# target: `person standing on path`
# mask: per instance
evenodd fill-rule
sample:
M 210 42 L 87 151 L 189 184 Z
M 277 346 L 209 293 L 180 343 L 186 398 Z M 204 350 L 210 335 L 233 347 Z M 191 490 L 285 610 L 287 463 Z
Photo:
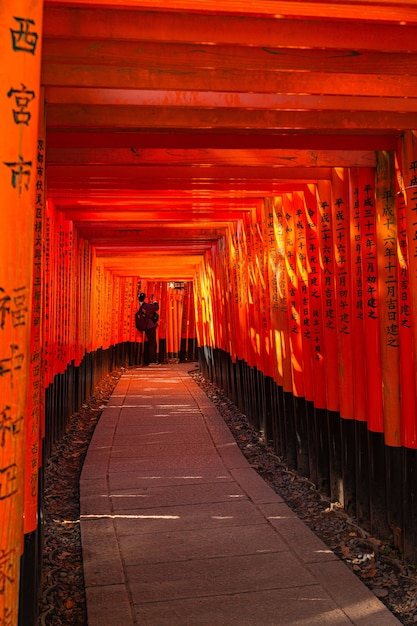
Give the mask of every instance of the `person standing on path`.
M 158 365 L 157 360 L 157 348 L 156 331 L 158 324 L 159 315 L 156 313 L 159 309 L 159 305 L 157 301 L 153 300 L 150 303 L 146 302 L 147 296 L 143 292 L 139 294 L 138 299 L 140 303 L 140 307 L 136 315 L 144 319 L 144 331 L 148 341 L 147 350 L 144 350 L 144 366 L 153 365 Z

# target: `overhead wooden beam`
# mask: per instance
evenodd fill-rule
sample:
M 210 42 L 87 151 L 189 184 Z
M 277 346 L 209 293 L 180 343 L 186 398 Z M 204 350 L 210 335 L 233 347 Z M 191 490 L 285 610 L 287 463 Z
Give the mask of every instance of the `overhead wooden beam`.
M 45 99 L 48 104 L 109 105 L 123 106 L 127 105 L 142 106 L 182 106 L 204 108 L 219 108 L 226 107 L 271 110 L 307 110 L 311 109 L 357 111 L 382 111 L 417 112 L 417 98 L 410 97 L 360 96 L 285 94 L 222 92 L 143 90 L 98 89 L 69 87 L 47 87 L 45 91 Z
M 302 71 L 350 74 L 377 74 L 382 71 L 383 75 L 417 74 L 417 54 L 374 51 L 341 50 L 338 48 L 312 49 L 288 47 L 240 47 L 233 45 L 177 44 L 173 43 L 118 41 L 79 40 L 72 38 L 63 42 L 59 40 L 44 40 L 42 53 L 43 63 L 86 66 L 97 65 L 132 69 L 150 69 L 183 74 L 192 70 L 216 68 L 220 71 L 229 71 L 234 68 L 254 71 Z M 252 81 L 256 85 L 256 74 Z
M 108 133 L 103 133 L 98 129 L 87 129 L 82 131 L 71 129 L 48 129 L 46 137 L 47 159 L 50 150 L 57 148 L 74 148 L 78 151 L 87 148 L 124 148 L 137 150 L 144 149 L 165 149 L 174 150 L 180 147 L 184 149 L 211 149 L 215 150 L 232 149 L 248 150 L 285 149 L 296 151 L 300 149 L 323 150 L 369 150 L 394 150 L 397 146 L 396 132 L 385 129 L 377 134 L 359 128 L 355 134 L 320 134 L 312 132 L 301 136 L 288 131 L 284 134 L 279 134 L 263 129 L 254 133 L 249 130 L 210 133 L 202 131 L 196 133 L 185 129 L 174 132 L 138 132 L 130 130 L 118 131 L 113 129 Z
M 140 193 L 147 191 L 157 194 L 164 194 L 166 190 L 171 193 L 176 191 L 180 194 L 187 193 L 194 197 L 209 198 L 219 195 L 223 197 L 238 198 L 261 198 L 279 193 L 284 189 L 289 192 L 293 189 L 302 187 L 313 182 L 317 182 L 317 179 L 311 178 L 304 171 L 304 178 L 294 179 L 289 178 L 281 179 L 238 181 L 227 179 L 196 181 L 189 179 L 186 185 L 184 179 L 171 179 L 167 181 L 163 180 L 157 182 L 144 179 L 137 181 L 131 179 L 111 181 L 107 180 L 99 180 L 79 181 L 75 179 L 68 181 L 54 180 L 48 182 L 48 196 L 52 198 L 56 195 L 60 196 L 64 193 L 69 196 L 87 197 L 89 193 L 95 195 L 100 194 L 105 195 L 114 194 L 117 198 L 125 194 Z M 302 172 L 297 175 L 303 176 Z
M 238 68 L 225 69 L 185 67 L 180 71 L 165 71 L 151 67 L 145 68 L 91 64 L 75 65 L 71 63 L 46 62 L 46 58 L 42 65 L 42 85 L 47 86 L 90 87 L 99 88 L 123 89 L 214 91 L 272 93 L 316 94 L 389 97 L 417 97 L 417 82 L 416 75 L 408 74 L 405 67 L 401 75 L 385 73 L 383 66 L 374 74 L 367 75 L 350 73 L 342 74 L 323 71 L 312 72 L 269 70 L 260 69 L 252 72 Z
M 192 240 L 198 242 L 203 241 L 217 239 L 224 233 L 224 226 L 221 227 L 222 222 L 216 220 L 216 226 L 201 224 L 197 225 L 186 222 L 185 223 L 167 224 L 164 228 L 154 223 L 142 228 L 139 222 L 135 227 L 129 227 L 116 221 L 87 223 L 75 221 L 74 223 L 79 229 L 80 234 L 84 233 L 88 233 L 89 239 L 94 241 L 96 245 L 106 245 L 114 239 L 118 242 L 128 242 L 132 245 L 140 244 L 144 241 L 162 242 L 169 241 L 188 241 Z M 235 217 L 241 217 L 241 214 Z
M 89 164 L 80 165 L 73 164 L 49 165 L 50 180 L 60 180 L 64 185 L 66 181 L 75 180 L 79 181 L 86 180 L 106 180 L 115 182 L 119 181 L 144 179 L 158 181 L 163 177 L 167 179 L 193 180 L 238 179 L 242 180 L 279 178 L 290 179 L 296 179 L 308 177 L 312 179 L 328 179 L 330 174 L 330 167 L 312 167 L 305 171 L 301 168 L 285 166 L 281 167 L 255 166 L 231 166 L 227 167 L 196 165 L 171 165 L 168 169 L 163 165 L 130 165 L 108 164 L 103 165 Z
M 269 0 L 235 0 L 231 3 L 227 0 L 170 0 L 169 9 L 183 12 L 199 12 L 203 15 L 213 13 L 224 15 L 266 15 L 276 19 L 296 17 L 302 17 L 320 19 L 341 19 L 356 20 L 360 22 L 406 22 L 417 23 L 417 8 L 413 0 L 404 0 L 400 3 L 394 3 L 390 0 L 380 0 L 371 4 L 366 1 L 344 2 L 324 1 L 317 2 L 312 0 L 304 2 L 299 0 L 281 1 L 278 6 Z M 167 10 L 166 0 L 100 0 L 100 6 L 117 7 L 133 7 L 137 9 L 152 10 Z M 67 0 L 68 7 L 72 3 L 77 6 L 94 6 L 98 3 L 95 0 Z M 46 6 L 59 6 L 63 0 L 46 0 Z
M 116 165 L 157 166 L 216 166 L 231 167 L 238 166 L 261 167 L 304 167 L 365 166 L 372 167 L 376 165 L 376 151 L 351 151 L 341 150 L 325 151 L 278 149 L 249 150 L 224 149 L 220 150 L 208 149 L 128 149 L 124 148 L 86 149 L 82 150 L 78 148 L 67 149 L 51 148 L 47 150 L 47 166 L 65 164 L 69 166 L 81 164 L 92 166 L 110 164 Z
M 189 212 L 195 210 L 216 210 L 242 211 L 251 210 L 261 203 L 261 199 L 221 198 L 213 197 L 209 199 L 198 199 L 177 194 L 177 196 L 154 193 L 152 199 L 145 195 L 138 195 L 126 201 L 120 194 L 114 193 L 110 196 L 105 198 L 90 195 L 86 196 L 76 197 L 57 195 L 53 196 L 55 205 L 62 210 L 100 211 L 104 213 L 108 211 L 133 210 L 152 209 L 181 212 Z
M 185 280 L 190 281 L 194 278 L 196 269 L 201 261 L 203 255 L 197 255 L 190 260 L 186 265 L 178 260 L 178 257 L 168 257 L 162 262 L 156 257 L 145 260 L 141 254 L 139 258 L 132 257 L 131 259 L 125 258 L 118 264 L 110 263 L 110 260 L 103 259 L 104 266 L 108 271 L 113 272 L 119 276 L 132 276 L 132 274 L 143 277 L 152 277 L 152 280 L 159 281 Z M 185 257 L 184 253 L 180 253 L 179 257 Z
M 98 238 L 88 233 L 89 240 L 101 255 L 109 254 L 116 249 L 127 254 L 137 253 L 152 246 L 152 250 L 174 250 L 180 248 L 184 249 L 189 248 L 203 251 L 208 246 L 215 245 L 224 235 L 230 222 L 214 236 L 198 237 L 192 237 L 188 238 L 179 236 L 171 239 L 155 239 L 138 241 L 115 238 Z
M 209 222 L 214 223 L 218 221 L 225 222 L 236 219 L 244 213 L 243 210 L 240 214 L 236 211 L 218 210 L 210 210 L 188 213 L 186 221 L 183 214 L 177 212 L 161 211 L 156 210 L 136 212 L 132 211 L 118 211 L 108 212 L 88 210 L 85 211 L 69 209 L 65 211 L 65 216 L 68 220 L 86 223 L 91 222 L 95 224 L 99 222 L 105 223 L 107 220 L 112 221 L 117 221 L 121 224 L 128 222 L 131 228 L 143 228 L 149 224 L 151 227 L 159 222 L 164 223 L 175 223 L 179 224 L 201 222 Z
M 44 14 L 43 32 L 46 39 L 61 38 L 69 39 L 75 37 L 81 39 L 175 42 L 182 43 L 200 43 L 205 42 L 251 46 L 289 46 L 311 48 L 331 47 L 349 50 L 384 50 L 388 52 L 417 52 L 417 26 L 411 23 L 403 24 L 378 21 L 334 21 L 316 19 L 317 14 L 306 19 L 269 18 L 247 15 L 222 15 L 218 12 L 199 14 L 195 12 L 181 13 L 161 10 L 157 11 L 118 10 L 95 7 L 54 7 L 46 0 Z
M 185 181 L 201 181 L 221 179 L 229 179 L 247 181 L 254 180 L 287 179 L 303 179 L 307 177 L 314 180 L 331 178 L 331 171 L 330 166 L 320 167 L 301 168 L 285 166 L 279 167 L 257 166 L 233 166 L 225 167 L 192 165 L 188 166 L 172 165 L 167 168 L 163 165 L 120 165 L 116 164 L 108 165 L 49 165 L 48 170 L 50 179 L 60 180 L 64 185 L 66 181 L 103 180 L 118 182 L 129 180 L 141 181 L 141 179 L 158 181 L 163 177 L 166 181 L 178 179 Z
M 160 251 L 165 253 L 182 251 L 189 254 L 202 253 L 210 246 L 215 245 L 221 237 L 225 235 L 226 225 L 224 229 L 217 237 L 209 238 L 200 241 L 193 239 L 176 240 L 156 242 L 157 241 L 149 241 L 146 245 L 146 242 L 135 244 L 129 242 L 121 241 L 120 243 L 116 240 L 108 240 L 103 243 L 98 243 L 94 238 L 90 240 L 99 256 L 103 257 L 108 256 L 115 256 L 115 254 L 133 255 L 137 255 L 150 250 L 156 253 Z
M 278 111 L 246 110 L 230 108 L 212 109 L 200 109 L 181 107 L 141 107 L 93 106 L 49 105 L 47 111 L 49 128 L 60 127 L 115 129 L 179 129 L 190 128 L 203 130 L 212 129 L 227 130 L 233 128 L 244 130 L 250 129 L 303 130 L 308 129 L 317 132 L 325 130 L 340 131 L 355 131 L 359 128 L 375 131 L 389 129 L 393 130 L 414 129 L 416 125 L 416 113 L 381 112 L 377 113 L 352 111 Z

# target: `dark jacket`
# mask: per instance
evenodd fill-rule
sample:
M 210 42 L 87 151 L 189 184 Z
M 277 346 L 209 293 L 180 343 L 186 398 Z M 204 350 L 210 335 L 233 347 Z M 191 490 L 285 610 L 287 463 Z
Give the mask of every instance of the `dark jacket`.
M 151 303 L 143 302 L 139 308 L 139 312 L 145 313 L 147 320 L 146 330 L 158 327 L 158 322 L 153 320 L 153 313 L 159 310 L 159 304 L 156 302 Z

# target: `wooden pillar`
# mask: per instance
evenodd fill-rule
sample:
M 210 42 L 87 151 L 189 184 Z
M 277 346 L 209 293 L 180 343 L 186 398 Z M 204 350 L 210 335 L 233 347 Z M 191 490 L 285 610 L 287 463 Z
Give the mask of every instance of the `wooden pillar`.
M 2 60 L 0 71 L 0 113 L 6 134 L 2 139 L 0 150 L 0 183 L 2 206 L 0 214 L 0 243 L 2 259 L 0 265 L 0 521 L 0 571 L 0 620 L 13 626 L 18 623 L 20 564 L 23 542 L 24 496 L 25 480 L 32 480 L 32 476 L 25 476 L 25 430 L 30 426 L 27 401 L 30 359 L 30 341 L 33 279 L 33 237 L 35 218 L 38 119 L 39 115 L 42 12 L 42 1 L 12 0 L 1 4 L 0 19 L 2 36 L 0 40 L 0 56 Z

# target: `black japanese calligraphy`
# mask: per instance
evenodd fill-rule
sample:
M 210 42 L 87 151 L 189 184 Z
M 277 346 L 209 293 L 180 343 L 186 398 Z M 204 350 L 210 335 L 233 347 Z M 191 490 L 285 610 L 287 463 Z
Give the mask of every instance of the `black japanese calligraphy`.
M 19 51 L 29 53 L 33 55 L 35 54 L 38 40 L 38 33 L 32 29 L 35 25 L 34 20 L 17 17 L 13 17 L 20 29 L 16 30 L 10 29 L 12 40 L 12 46 L 14 51 Z
M 16 109 L 13 109 L 13 119 L 16 124 L 23 124 L 28 125 L 31 118 L 31 114 L 28 110 L 28 106 L 31 100 L 35 99 L 35 92 L 27 89 L 23 82 L 21 85 L 21 89 L 15 89 L 11 88 L 7 94 L 9 98 L 14 97 Z
M 25 161 L 23 157 L 20 154 L 18 157 L 18 161 L 12 162 L 4 162 L 5 165 L 11 169 L 12 174 L 11 181 L 12 187 L 18 189 L 20 195 L 24 188 L 28 191 L 30 181 L 32 162 L 30 161 Z

